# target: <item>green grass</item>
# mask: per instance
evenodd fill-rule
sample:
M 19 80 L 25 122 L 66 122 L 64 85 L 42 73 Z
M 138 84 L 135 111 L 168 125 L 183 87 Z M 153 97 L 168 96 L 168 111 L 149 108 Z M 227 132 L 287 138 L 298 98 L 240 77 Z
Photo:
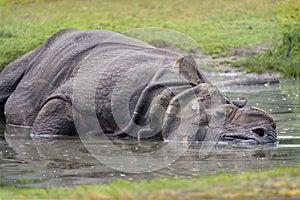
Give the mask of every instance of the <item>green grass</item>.
M 295 27 L 300 27 L 300 2 L 296 0 L 275 1 L 271 0 L 213 0 L 209 1 L 187 0 L 147 0 L 143 1 L 125 0 L 72 1 L 68 0 L 61 1 L 47 0 L 0 0 L 0 70 L 13 60 L 43 43 L 46 39 L 59 30 L 65 28 L 94 29 L 105 29 L 120 32 L 125 32 L 136 28 L 149 27 L 167 28 L 178 31 L 194 39 L 198 47 L 202 47 L 206 52 L 214 57 L 225 56 L 231 53 L 230 48 L 242 48 L 264 43 L 274 44 L 273 50 L 258 57 L 248 59 L 244 62 L 233 64 L 237 66 L 244 66 L 250 71 L 262 72 L 268 70 L 280 71 L 287 76 L 300 77 L 299 56 L 299 45 L 293 60 L 289 58 L 282 59 L 286 52 L 281 51 L 283 46 L 287 46 L 286 41 L 287 35 L 295 34 Z M 167 41 L 172 43 L 172 37 Z M 157 42 L 150 40 L 146 42 Z M 179 40 L 174 39 L 174 43 Z
M 106 185 L 97 185 L 57 188 L 48 188 L 44 189 L 34 188 L 15 188 L 7 187 L 1 188 L 0 199 L 122 199 L 126 200 L 133 199 L 154 200 L 205 199 L 243 199 L 247 198 L 252 199 L 266 199 L 274 197 L 286 197 L 287 199 L 291 197 L 296 197 L 300 198 L 300 168 L 278 168 L 267 171 L 255 172 L 248 172 L 244 174 L 224 174 L 188 179 L 158 179 L 150 181 L 132 182 L 122 180 Z
M 278 26 L 282 33 L 278 37 L 273 40 L 272 48 L 261 54 L 250 57 L 245 60 L 237 62 L 232 65 L 238 67 L 244 66 L 251 72 L 262 72 L 267 70 L 278 71 L 288 77 L 300 78 L 300 2 L 295 0 L 289 0 L 289 1 L 279 4 L 278 11 Z
M 298 26 L 294 26 L 294 28 L 288 32 L 285 32 L 279 40 L 275 42 L 272 48 L 258 55 L 253 56 L 239 62 L 233 63 L 233 66 L 239 67 L 246 66 L 249 72 L 262 72 L 267 70 L 278 71 L 285 75 L 285 76 L 290 77 L 300 78 L 300 25 Z M 300 22 L 300 16 L 299 19 Z
M 277 17 L 278 3 L 273 0 L 213 0 L 209 1 L 187 0 L 147 0 L 143 1 L 125 0 L 73 1 L 69 0 L 59 1 L 24 0 L 20 1 L 14 0 L 0 0 L 0 69 L 19 56 L 43 43 L 51 35 L 61 29 L 70 27 L 82 29 L 105 29 L 122 32 L 141 27 L 155 27 L 172 29 L 185 34 L 191 37 L 211 55 L 224 56 L 230 53 L 229 48 L 236 47 L 245 47 L 250 45 L 254 45 L 271 41 L 274 36 L 278 35 Z

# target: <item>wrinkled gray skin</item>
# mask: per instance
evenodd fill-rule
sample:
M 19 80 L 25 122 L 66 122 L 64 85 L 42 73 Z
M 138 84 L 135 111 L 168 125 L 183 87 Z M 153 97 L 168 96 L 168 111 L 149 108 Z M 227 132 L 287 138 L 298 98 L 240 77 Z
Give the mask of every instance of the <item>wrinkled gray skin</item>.
M 159 49 L 144 43 L 110 31 L 81 31 L 73 29 L 67 29 L 57 33 L 50 38 L 41 46 L 9 64 L 0 74 L 0 115 L 5 118 L 7 124 L 32 127 L 31 135 L 52 136 L 78 134 L 78 124 L 84 127 L 79 130 L 93 131 L 93 125 L 88 122 L 94 109 L 98 121 L 104 133 L 108 136 L 124 136 L 129 135 L 142 138 L 153 137 L 182 140 L 203 141 L 207 134 L 214 134 L 218 141 L 253 144 L 270 143 L 277 143 L 275 122 L 266 112 L 257 108 L 243 108 L 247 101 L 243 99 L 236 101 L 231 101 L 207 80 L 197 67 L 193 58 L 189 56 L 183 57 L 173 52 Z M 86 79 L 78 83 L 78 75 L 83 72 L 87 72 Z M 92 89 L 91 84 L 95 86 L 95 97 L 90 101 L 89 93 Z M 123 112 L 123 107 L 129 107 L 129 113 Z M 117 122 L 115 112 L 123 122 Z M 129 94 L 128 102 L 124 97 Z M 125 100 L 125 106 L 120 103 Z M 78 104 L 79 99 L 84 101 Z M 132 83 L 137 84 L 132 87 Z M 136 125 L 140 126 L 136 130 Z

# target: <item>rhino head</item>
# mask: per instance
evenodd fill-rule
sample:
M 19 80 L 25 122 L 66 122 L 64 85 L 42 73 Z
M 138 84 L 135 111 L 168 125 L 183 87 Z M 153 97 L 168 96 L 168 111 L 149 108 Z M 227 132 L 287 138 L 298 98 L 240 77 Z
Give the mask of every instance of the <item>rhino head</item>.
M 185 95 L 181 94 L 173 98 L 167 109 L 162 129 L 164 138 L 170 138 L 177 137 L 178 140 L 188 137 L 190 141 L 208 141 L 213 140 L 216 142 L 226 142 L 240 144 L 273 144 L 277 142 L 276 129 L 276 124 L 270 115 L 261 109 L 254 107 L 246 108 L 242 107 L 247 103 L 243 100 L 239 101 L 231 101 L 221 93 L 220 93 L 216 87 L 208 83 L 202 83 L 192 89 L 197 94 L 190 98 L 182 99 Z
M 226 141 L 235 143 L 258 144 L 264 144 L 269 143 L 273 144 L 278 141 L 276 133 L 276 124 L 272 118 L 266 112 L 261 109 L 255 107 L 245 108 L 238 108 L 234 106 L 228 106 L 226 112 L 226 117 L 224 125 L 220 137 L 220 141 Z

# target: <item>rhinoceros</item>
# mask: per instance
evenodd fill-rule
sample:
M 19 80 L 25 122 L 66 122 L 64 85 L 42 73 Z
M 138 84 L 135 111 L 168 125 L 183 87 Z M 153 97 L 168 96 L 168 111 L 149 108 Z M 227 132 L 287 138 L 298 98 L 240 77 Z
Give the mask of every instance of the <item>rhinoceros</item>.
M 187 138 L 192 141 L 203 141 L 208 134 L 214 134 L 216 141 L 258 144 L 277 142 L 276 129 L 276 124 L 271 116 L 261 109 L 255 107 L 245 108 L 246 99 L 232 101 L 218 90 L 202 73 L 192 56 L 179 54 L 170 50 L 158 48 L 146 43 L 115 32 L 103 30 L 93 30 L 85 31 L 73 29 L 65 29 L 56 33 L 37 49 L 31 51 L 9 64 L 0 74 L 0 115 L 5 119 L 7 124 L 18 126 L 27 126 L 31 128 L 31 135 L 44 136 L 75 135 L 84 132 L 94 131 L 99 127 L 98 133 L 111 137 L 117 137 L 128 136 L 141 138 L 174 139 L 180 140 Z M 95 118 L 99 125 L 95 126 Z

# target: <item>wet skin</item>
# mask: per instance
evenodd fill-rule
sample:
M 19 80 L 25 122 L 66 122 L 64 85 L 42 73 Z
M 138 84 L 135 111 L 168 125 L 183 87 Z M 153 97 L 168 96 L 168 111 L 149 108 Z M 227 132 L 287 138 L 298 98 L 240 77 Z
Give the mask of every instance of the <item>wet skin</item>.
M 0 74 L 0 117 L 5 115 L 6 124 L 31 127 L 31 134 L 43 136 L 72 135 L 92 131 L 96 129 L 91 119 L 93 111 L 102 130 L 98 132 L 111 137 L 120 136 L 129 136 L 143 138 L 156 137 L 162 139 L 172 139 L 181 140 L 187 137 L 193 141 L 204 141 L 206 134 L 214 134 L 217 141 L 252 144 L 277 143 L 276 124 L 269 114 L 259 108 L 244 108 L 247 102 L 246 98 L 232 101 L 220 92 L 203 74 L 191 56 L 183 56 L 171 51 L 156 48 L 143 42 L 109 31 L 81 31 L 73 29 L 69 29 L 58 32 L 50 38 L 40 47 L 24 55 L 7 66 Z M 82 72 L 86 73 L 82 82 L 78 83 Z M 128 96 L 128 100 L 122 105 L 117 104 Z M 128 112 L 121 112 L 124 107 L 128 108 Z M 121 123 L 116 118 L 116 111 L 119 116 Z M 92 101 L 89 94 L 94 94 Z M 81 124 L 80 131 L 77 124 Z

